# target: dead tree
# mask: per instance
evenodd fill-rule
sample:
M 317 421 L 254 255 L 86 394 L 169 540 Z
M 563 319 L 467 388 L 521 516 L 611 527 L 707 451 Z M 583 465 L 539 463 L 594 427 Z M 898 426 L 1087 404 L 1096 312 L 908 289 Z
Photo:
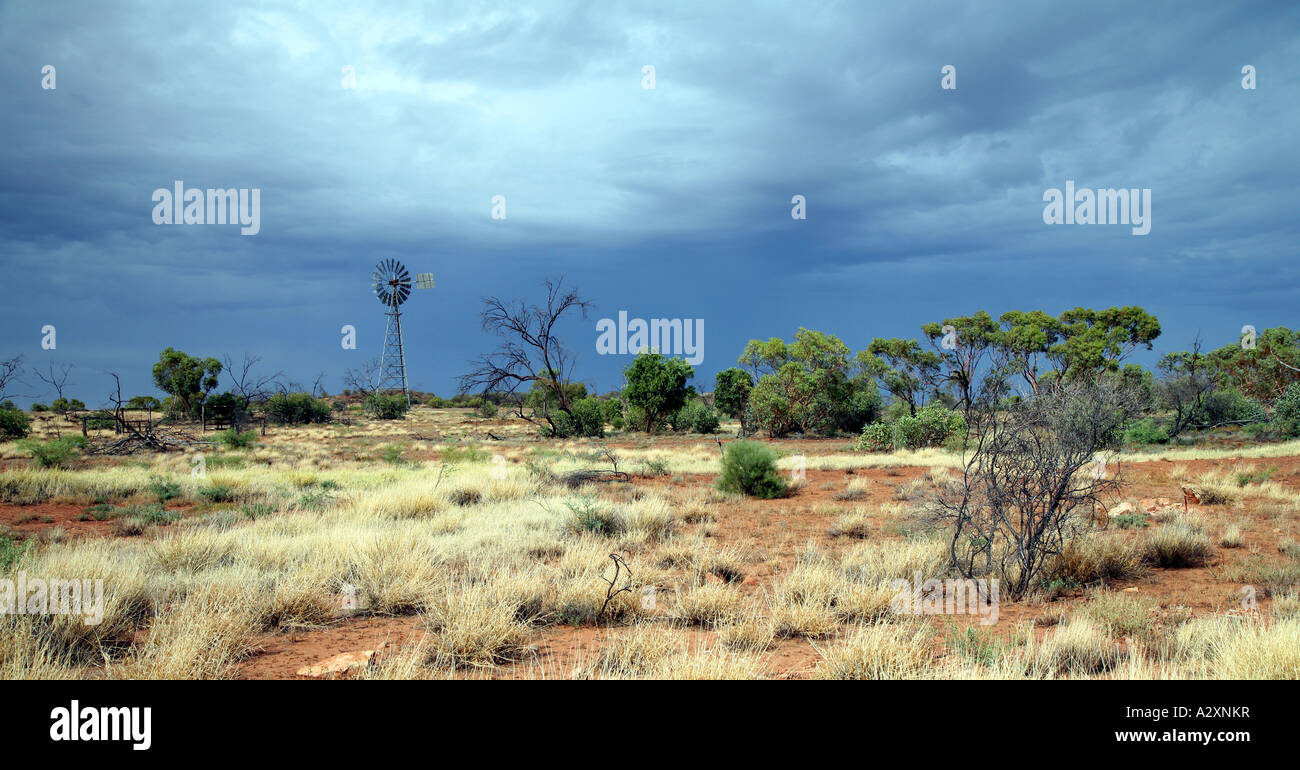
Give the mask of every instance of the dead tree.
M 466 393 L 477 390 L 514 396 L 521 387 L 541 386 L 540 403 L 534 403 L 534 415 L 525 414 L 525 397 L 516 401 L 516 416 L 538 425 L 544 421 L 552 433 L 557 432 L 552 410 L 571 413 L 573 356 L 558 337 L 556 327 L 565 316 L 576 312 L 585 320 L 592 305 L 580 297 L 576 290 L 564 288 L 562 278 L 545 280 L 547 298 L 544 306 L 530 305 L 517 298 L 509 302 L 493 297 L 484 299 L 484 309 L 481 315 L 483 330 L 495 333 L 502 341 L 496 350 L 479 358 L 471 371 L 460 378 L 459 392 Z
M 201 441 L 189 434 L 180 431 L 160 429 L 149 420 L 141 421 L 125 420 L 125 402 L 121 396 L 120 379 L 116 372 L 105 372 L 115 380 L 115 390 L 109 393 L 107 400 L 113 405 L 113 416 L 115 423 L 115 433 L 124 436 L 104 444 L 93 445 L 89 450 L 89 454 L 116 455 L 131 454 L 140 450 L 162 451 L 212 445 L 212 442 Z
M 363 362 L 359 368 L 350 368 L 343 374 L 343 385 L 350 391 L 364 397 L 369 395 L 375 388 L 380 365 L 379 357 L 372 357 Z
M 7 360 L 0 361 L 0 400 L 5 399 L 8 395 L 7 390 L 10 386 L 22 383 L 21 374 L 24 355 L 20 354 Z
M 932 499 L 937 516 L 951 524 L 950 555 L 953 566 L 966 578 L 997 576 L 1011 598 L 1021 598 L 1034 584 L 1051 558 L 1061 552 L 1067 540 L 1079 533 L 1103 495 L 1119 487 L 1118 469 L 1097 464 L 1099 453 L 1117 448 L 1122 427 L 1137 410 L 1135 394 L 1121 383 L 1099 378 L 1063 383 L 1003 412 L 984 410 L 972 413 L 968 446 L 959 482 L 941 486 Z
M 75 366 L 71 364 L 62 364 L 57 367 L 51 361 L 46 372 L 33 368 L 32 372 L 39 379 L 55 390 L 57 399 L 64 400 L 64 390 L 67 386 L 70 373 Z
M 276 383 L 285 375 L 280 370 L 268 376 L 254 374 L 253 369 L 261 363 L 261 357 L 245 352 L 238 368 L 229 354 L 223 356 L 224 370 L 232 382 L 232 392 L 240 397 L 245 408 L 251 403 L 264 401 L 274 392 Z

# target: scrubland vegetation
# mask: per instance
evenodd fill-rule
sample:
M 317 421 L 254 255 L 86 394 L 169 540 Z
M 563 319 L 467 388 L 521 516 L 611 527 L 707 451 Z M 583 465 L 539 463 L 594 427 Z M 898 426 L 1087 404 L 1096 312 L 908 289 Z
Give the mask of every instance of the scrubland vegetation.
M 754 340 L 703 394 L 685 362 L 648 352 L 631 361 L 623 390 L 598 396 L 539 363 L 513 371 L 488 357 L 469 378 L 478 395 L 405 397 L 368 391 L 364 373 L 339 397 L 229 374 L 233 366 L 168 349 L 153 371 L 166 400 L 121 399 L 108 410 L 109 430 L 49 410 L 0 409 L 0 578 L 103 579 L 103 621 L 62 614 L 0 614 L 0 676 L 7 678 L 226 678 L 292 676 L 339 653 L 363 654 L 343 675 L 364 678 L 1297 678 L 1300 674 L 1300 456 L 1296 337 L 1285 330 L 1266 330 L 1259 349 L 1169 355 L 1154 374 L 1122 363 L 1128 352 L 1155 339 L 1159 324 L 1136 307 L 1096 312 L 979 314 L 922 327 L 933 353 L 914 340 L 875 340 L 857 357 L 835 336 L 800 329 L 793 342 Z M 102 455 L 116 422 L 154 418 L 197 437 L 181 450 Z M 995 622 L 987 593 L 965 611 L 919 611 L 899 599 L 921 594 L 920 581 L 999 581 Z M 202 433 L 195 412 L 234 415 L 232 428 Z M 964 348 L 943 346 L 951 328 Z M 223 371 L 234 387 L 215 394 Z

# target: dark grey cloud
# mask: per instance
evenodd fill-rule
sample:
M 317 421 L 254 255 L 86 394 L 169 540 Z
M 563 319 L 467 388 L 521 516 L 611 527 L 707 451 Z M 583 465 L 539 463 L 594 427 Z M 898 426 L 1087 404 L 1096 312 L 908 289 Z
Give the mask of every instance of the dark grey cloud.
M 342 371 L 379 350 L 383 311 L 368 293 L 369 266 L 387 255 L 438 275 L 439 288 L 409 303 L 412 382 L 446 394 L 470 358 L 492 343 L 477 329 L 477 300 L 486 294 L 535 295 L 542 276 L 564 274 L 598 302 L 597 315 L 706 318 L 705 380 L 732 363 L 747 338 L 791 334 L 798 325 L 834 331 L 859 348 L 875 335 L 915 335 L 921 322 L 974 310 L 1138 303 L 1162 317 L 1165 349 L 1184 346 L 1199 330 L 1213 344 L 1232 339 L 1242 324 L 1294 326 L 1297 152 L 1300 7 L 1290 4 L 1143 3 L 671 4 L 550 3 L 528 9 L 409 2 L 365 10 L 348 3 L 234 3 L 178 9 L 153 3 L 0 6 L 0 263 L 8 290 L 0 315 L 0 354 L 77 361 L 88 400 L 104 389 L 91 372 L 118 368 L 132 391 L 148 390 L 148 366 L 168 344 L 205 355 L 252 350 L 307 383 L 324 369 L 337 389 Z M 1125 227 L 1044 226 L 1042 192 L 1069 179 L 1084 187 L 1152 188 L 1152 233 L 1134 238 Z M 262 232 L 242 238 L 235 227 L 154 226 L 150 195 L 178 179 L 193 187 L 260 188 Z M 608 389 L 627 360 L 596 357 L 594 320 L 570 328 L 583 374 Z M 361 351 L 341 351 L 337 331 L 346 322 L 359 327 Z M 59 350 L 41 351 L 38 331 L 47 322 L 59 326 Z M 808 196 L 808 221 L 789 219 L 793 194 Z M 939 89 L 940 67 L 957 66 L 958 90 Z M 490 198 L 507 196 L 508 221 L 490 219 Z M 58 89 L 39 88 L 44 64 L 57 66 Z M 1257 91 L 1239 87 L 1245 63 L 1258 70 Z M 641 89 L 641 67 L 656 67 L 656 90 Z M 343 66 L 355 67 L 356 89 L 341 88 Z

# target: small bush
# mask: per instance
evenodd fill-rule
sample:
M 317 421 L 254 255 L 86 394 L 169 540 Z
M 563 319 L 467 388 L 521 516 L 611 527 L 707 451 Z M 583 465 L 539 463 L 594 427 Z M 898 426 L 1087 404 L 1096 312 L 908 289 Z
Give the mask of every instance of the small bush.
M 673 417 L 672 422 L 674 428 L 679 431 L 703 434 L 711 434 L 717 432 L 720 425 L 720 421 L 716 413 L 701 401 L 697 400 L 686 405 Z
M 256 441 L 258 433 L 254 430 L 250 430 L 241 432 L 234 428 L 216 433 L 216 439 L 218 443 L 227 448 L 234 449 L 239 449 L 251 447 Z
M 915 416 L 903 416 L 894 423 L 894 448 L 916 449 L 942 446 L 955 436 L 959 437 L 965 433 L 967 428 L 965 420 L 961 414 L 936 404 L 931 404 L 918 411 Z
M 1066 543 L 1060 554 L 1054 557 L 1047 570 L 1049 581 L 1058 581 L 1058 587 L 1086 585 L 1102 580 L 1115 580 L 1139 577 L 1146 571 L 1140 551 L 1118 537 L 1096 535 L 1075 537 Z
M 0 535 L 0 571 L 5 571 L 15 566 L 30 547 L 30 541 L 17 542 L 5 535 Z
M 241 506 L 240 511 L 243 515 L 250 519 L 257 519 L 272 514 L 274 511 L 273 507 L 264 503 L 248 503 Z
M 21 439 L 27 437 L 30 431 L 30 422 L 23 412 L 15 408 L 0 408 L 0 437 L 8 439 Z
M 915 416 L 908 414 L 900 415 L 892 424 L 878 420 L 865 426 L 857 442 L 857 448 L 861 451 L 887 451 L 893 449 L 917 449 L 929 447 L 951 446 L 964 438 L 967 430 L 966 421 L 962 415 L 937 404 L 932 404 L 919 410 Z
M 494 418 L 498 412 L 498 407 L 493 401 L 485 401 L 479 408 L 478 412 L 480 417 L 487 418 Z
M 405 446 L 401 444 L 385 444 L 380 449 L 380 456 L 386 462 L 395 465 L 400 465 L 404 463 L 403 454 L 405 450 Z
M 1253 469 L 1250 471 L 1240 472 L 1235 475 L 1235 479 L 1238 487 L 1245 487 L 1250 484 L 1255 483 L 1262 483 L 1269 480 L 1279 469 L 1273 467 L 1263 469 Z
M 78 435 L 65 437 L 44 442 L 25 439 L 18 442 L 19 448 L 30 453 L 35 464 L 43 468 L 65 468 L 77 454 L 78 449 L 86 446 L 87 440 L 83 437 Z
M 1111 520 L 1114 525 L 1121 529 L 1141 528 L 1145 528 L 1149 526 L 1149 518 L 1145 513 L 1137 512 L 1118 515 Z
M 719 489 L 765 499 L 781 498 L 787 494 L 788 486 L 778 473 L 776 467 L 777 457 L 775 452 L 759 443 L 747 441 L 738 441 L 727 445 L 722 462 L 722 473 L 718 483 Z
M 410 408 L 406 396 L 400 394 L 388 395 L 377 393 L 371 393 L 362 404 L 366 414 L 375 419 L 402 419 Z
M 160 503 L 164 503 L 181 495 L 181 488 L 178 483 L 161 476 L 155 476 L 150 478 L 149 487 L 149 491 L 157 498 Z
M 1199 567 L 1206 563 L 1213 553 L 1213 543 L 1203 532 L 1183 524 L 1172 524 L 1160 528 L 1148 534 L 1143 544 L 1143 558 L 1154 566 L 1170 568 Z
M 622 533 L 626 528 L 626 523 L 623 517 L 617 512 L 604 507 L 594 501 L 585 501 L 577 503 L 571 502 L 565 504 L 570 509 L 570 515 L 565 522 L 566 529 L 573 533 L 578 534 L 586 532 L 608 537 Z
M 1275 410 L 1272 424 L 1275 430 L 1285 436 L 1292 437 L 1300 436 L 1300 383 L 1292 383 L 1275 403 Z
M 280 393 L 273 396 L 266 402 L 265 411 L 270 419 L 283 424 L 301 424 L 325 422 L 330 419 L 331 411 L 329 404 L 322 400 L 314 398 L 308 393 Z
M 592 396 L 573 401 L 571 413 L 558 412 L 551 416 L 556 426 L 552 432 L 549 426 L 543 426 L 543 434 L 549 437 L 567 438 L 574 437 L 601 437 L 605 436 L 604 425 L 604 411 L 600 400 Z
M 1166 444 L 1169 440 L 1169 436 L 1165 428 L 1151 418 L 1144 418 L 1133 423 L 1126 429 L 1123 435 L 1124 442 L 1130 444 L 1148 445 L 1153 444 Z
M 210 503 L 214 503 L 227 502 L 233 500 L 234 494 L 230 487 L 219 484 L 215 484 L 198 490 L 198 494 L 200 498 Z
M 131 537 L 140 536 L 149 530 L 149 524 L 141 518 L 132 516 L 118 519 L 114 522 L 113 530 L 116 535 L 123 537 Z
M 857 450 L 872 452 L 889 451 L 893 446 L 893 427 L 881 420 L 865 425 L 857 442 Z

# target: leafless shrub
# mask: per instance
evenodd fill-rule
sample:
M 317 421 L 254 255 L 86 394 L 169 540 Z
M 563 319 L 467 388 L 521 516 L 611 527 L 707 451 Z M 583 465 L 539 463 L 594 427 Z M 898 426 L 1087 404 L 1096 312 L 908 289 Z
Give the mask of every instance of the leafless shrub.
M 1099 452 L 1115 448 L 1122 427 L 1137 406 L 1133 392 L 1109 377 L 1065 382 L 1005 411 L 972 412 L 970 437 L 959 483 L 939 487 L 933 502 L 938 517 L 951 525 L 950 553 L 954 566 L 966 579 L 991 574 L 999 577 L 1008 596 L 1020 599 L 1032 586 L 1046 564 L 1061 553 L 1067 541 L 1081 531 L 1082 518 L 1073 514 L 1093 511 L 1102 495 L 1118 489 L 1117 468 L 1106 469 L 1097 462 Z

